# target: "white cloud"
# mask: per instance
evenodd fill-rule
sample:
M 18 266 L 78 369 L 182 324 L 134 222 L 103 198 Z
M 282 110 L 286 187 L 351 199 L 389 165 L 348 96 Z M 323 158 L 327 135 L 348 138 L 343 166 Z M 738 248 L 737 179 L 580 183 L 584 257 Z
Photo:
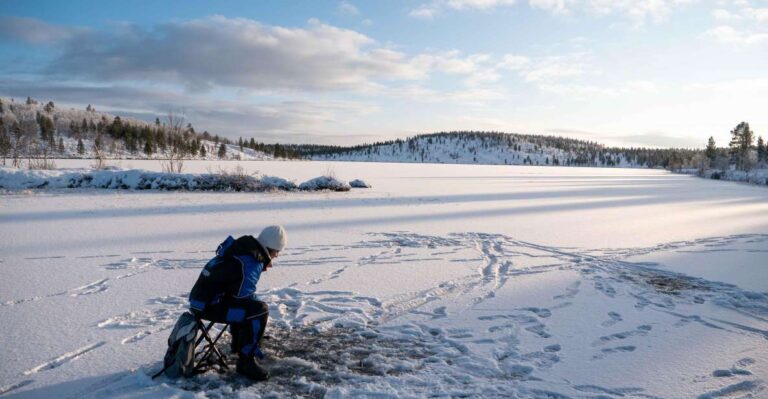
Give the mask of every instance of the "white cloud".
M 566 14 L 570 12 L 572 6 L 577 3 L 577 0 L 529 0 L 529 5 L 533 8 L 541 9 L 556 14 Z
M 731 44 L 739 46 L 750 46 L 768 42 L 768 32 L 759 32 L 744 30 L 739 30 L 727 25 L 721 25 L 705 32 L 703 36 L 711 38 L 722 44 Z
M 439 12 L 437 8 L 425 5 L 415 9 L 411 10 L 408 15 L 409 17 L 421 19 L 431 19 L 435 17 Z
M 475 86 L 484 83 L 497 81 L 500 77 L 493 63 L 492 56 L 487 54 L 473 54 L 463 57 L 460 52 L 455 50 L 446 52 L 429 54 L 422 54 L 413 58 L 413 63 L 419 69 L 429 70 L 451 75 L 462 75 L 466 77 L 464 83 L 468 86 Z
M 619 94 L 619 92 L 613 88 L 587 84 L 542 83 L 538 86 L 542 91 L 563 96 L 567 96 L 579 99 L 586 99 L 593 98 L 596 96 L 615 96 Z
M 87 32 L 87 30 L 80 28 L 67 27 L 48 23 L 38 19 L 9 16 L 0 16 L 0 39 L 7 38 L 33 44 L 55 44 L 66 41 L 71 39 L 79 34 Z
M 503 6 L 508 6 L 516 4 L 516 0 L 444 0 L 443 2 L 450 8 L 458 10 L 467 9 L 474 9 L 485 10 Z
M 503 57 L 503 59 L 498 65 L 499 68 L 511 70 L 519 70 L 528 65 L 531 61 L 529 57 L 525 56 L 510 54 L 508 54 Z
M 599 13 L 607 14 L 618 13 L 624 14 L 637 21 L 648 19 L 652 19 L 659 21 L 667 17 L 673 9 L 693 2 L 696 0 L 589 0 L 589 6 Z
M 610 143 L 617 143 L 617 145 L 636 147 L 667 148 L 698 148 L 702 147 L 704 139 L 693 137 L 677 136 L 662 132 L 646 132 L 648 133 L 620 136 L 605 136 L 599 137 L 601 142 Z
M 624 84 L 622 91 L 628 94 L 645 93 L 657 93 L 660 89 L 659 85 L 655 82 L 642 80 L 636 80 L 634 81 L 629 81 Z
M 95 32 L 89 35 L 80 35 L 77 41 L 68 42 L 61 55 L 49 68 L 49 73 L 108 81 L 119 80 L 134 80 L 167 83 L 179 83 L 196 90 L 208 90 L 217 86 L 225 86 L 256 90 L 357 90 L 378 81 L 423 79 L 430 71 L 402 53 L 377 45 L 374 40 L 356 31 L 335 27 L 312 19 L 306 28 L 292 28 L 265 25 L 249 19 L 215 16 L 198 20 L 168 23 L 150 28 L 127 26 L 115 32 Z
M 578 77 L 586 74 L 588 65 L 583 54 L 574 54 L 566 56 L 547 57 L 537 60 L 520 70 L 520 74 L 526 82 L 535 83 L 551 83 L 566 78 Z
M 350 91 L 371 95 L 386 94 L 386 88 L 411 81 L 427 82 L 435 73 L 458 77 L 464 86 L 463 91 L 475 90 L 472 94 L 448 95 L 455 88 L 442 88 L 442 96 L 461 99 L 481 96 L 482 85 L 500 79 L 494 59 L 490 54 L 463 54 L 456 50 L 409 55 L 379 44 L 369 37 L 358 32 L 329 25 L 311 19 L 306 27 L 298 28 L 265 25 L 249 19 L 214 16 L 205 19 L 171 22 L 152 27 L 142 27 L 124 24 L 110 31 L 89 32 L 62 44 L 59 55 L 45 70 L 45 76 L 66 80 L 76 79 L 99 83 L 127 82 L 140 85 L 161 85 L 174 88 L 185 87 L 192 95 L 219 89 L 235 89 L 264 95 L 300 93 L 323 91 L 336 93 Z
M 738 15 L 730 12 L 730 11 L 723 9 L 717 9 L 712 11 L 712 15 L 715 19 L 720 20 L 737 20 L 741 18 L 742 17 Z
M 743 13 L 748 17 L 753 19 L 761 23 L 768 23 L 768 8 L 753 8 L 749 7 L 743 9 Z
M 446 10 L 491 10 L 498 7 L 511 6 L 515 4 L 518 0 L 435 0 L 423 4 L 411 10 L 408 14 L 409 17 L 424 19 L 432 19 Z
M 580 12 L 601 16 L 616 15 L 622 15 L 632 20 L 637 24 L 641 24 L 650 19 L 658 22 L 664 20 L 676 8 L 697 1 L 695 0 L 529 0 L 530 7 L 547 11 L 556 14 L 573 14 Z
M 621 15 L 634 21 L 636 25 L 642 24 L 647 20 L 652 20 L 658 22 L 665 20 L 674 9 L 690 3 L 696 2 L 698 0 L 528 0 L 529 7 L 560 15 L 583 13 L 599 16 L 616 15 Z M 422 4 L 409 12 L 410 17 L 430 19 L 447 10 L 491 10 L 496 8 L 513 6 L 518 2 L 515 0 L 435 0 Z
M 381 96 L 386 96 L 411 101 L 429 103 L 457 103 L 467 105 L 486 105 L 490 101 L 496 101 L 506 99 L 507 95 L 506 91 L 501 88 L 495 87 L 491 88 L 483 87 L 469 87 L 464 89 L 449 91 L 439 91 L 416 84 L 397 87 L 383 88 L 377 93 Z
M 339 3 L 338 7 L 338 11 L 343 14 L 352 15 L 359 15 L 359 11 L 357 7 L 350 3 L 346 1 L 343 1 Z

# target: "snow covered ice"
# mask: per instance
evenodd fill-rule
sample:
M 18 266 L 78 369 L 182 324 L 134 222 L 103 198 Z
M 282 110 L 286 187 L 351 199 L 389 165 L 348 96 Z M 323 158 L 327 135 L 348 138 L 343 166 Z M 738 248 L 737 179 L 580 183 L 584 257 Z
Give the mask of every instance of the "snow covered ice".
M 344 192 L 171 192 L 85 189 L 11 190 L 0 194 L 0 338 L 0 395 L 11 398 L 126 398 L 379 397 L 660 398 L 768 398 L 768 190 L 759 186 L 701 179 L 657 170 L 415 164 L 331 163 L 339 179 L 362 178 L 374 188 Z M 187 380 L 149 379 L 160 367 L 166 339 L 178 315 L 187 308 L 186 296 L 203 265 L 226 235 L 256 234 L 264 225 L 283 223 L 291 236 L 290 245 L 259 283 L 259 297 L 270 304 L 266 365 L 274 376 L 269 382 L 252 384 L 237 375 L 212 372 Z M 247 172 L 304 182 L 321 174 L 329 162 L 241 162 Z M 120 167 L 160 171 L 159 162 L 130 160 Z M 188 173 L 204 173 L 209 162 L 187 162 Z M 86 167 L 88 161 L 56 161 L 59 167 Z

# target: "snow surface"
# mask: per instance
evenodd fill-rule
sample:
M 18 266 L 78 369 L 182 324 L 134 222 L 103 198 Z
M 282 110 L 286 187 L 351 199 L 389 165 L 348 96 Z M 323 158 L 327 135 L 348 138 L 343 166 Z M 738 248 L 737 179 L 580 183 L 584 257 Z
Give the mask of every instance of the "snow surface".
M 319 162 L 242 162 L 245 171 L 303 182 L 331 168 L 340 179 L 363 177 L 375 188 L 342 192 L 209 193 L 93 190 L 9 191 L 0 195 L 0 333 L 0 393 L 9 398 L 122 398 L 389 397 L 652 398 L 759 398 L 768 396 L 768 265 L 768 191 L 763 187 L 703 179 L 656 170 L 499 166 L 323 163 Z M 186 306 L 186 295 L 204 264 L 226 235 L 256 234 L 265 224 L 284 223 L 291 243 L 259 284 L 259 297 L 270 304 L 271 318 L 264 348 L 273 379 L 255 385 L 235 375 L 211 372 L 188 380 L 152 380 L 147 376 L 159 369 L 169 329 Z M 159 162 L 132 161 L 119 166 L 161 171 Z M 211 162 L 187 162 L 185 173 L 203 173 Z M 87 167 L 86 161 L 57 161 L 60 167 Z M 238 163 L 216 163 L 226 170 Z

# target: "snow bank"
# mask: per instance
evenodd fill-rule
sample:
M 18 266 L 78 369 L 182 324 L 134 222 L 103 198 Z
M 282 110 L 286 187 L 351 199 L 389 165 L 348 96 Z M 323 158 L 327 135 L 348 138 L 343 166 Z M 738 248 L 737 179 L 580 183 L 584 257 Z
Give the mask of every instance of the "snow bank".
M 299 190 L 306 190 L 310 191 L 319 190 L 344 191 L 348 191 L 352 188 L 349 183 L 339 180 L 333 177 L 325 176 L 321 176 L 316 178 L 311 179 L 299 185 Z
M 256 176 L 239 173 L 182 174 L 153 172 L 138 169 L 126 170 L 113 169 L 101 170 L 75 169 L 53 170 L 22 170 L 10 168 L 0 168 L 0 188 L 11 189 L 60 188 L 91 188 L 114 189 L 153 190 L 224 191 L 255 192 L 277 190 L 290 191 L 298 189 L 309 191 L 321 190 L 350 191 L 350 184 L 330 177 L 318 177 L 305 182 L 298 186 L 293 182 L 283 178 L 268 175 Z
M 760 185 L 768 185 L 768 169 L 755 169 L 748 172 L 737 170 L 724 170 L 710 169 L 700 172 L 696 169 L 683 169 L 680 173 L 688 174 L 692 174 L 709 179 L 743 182 Z

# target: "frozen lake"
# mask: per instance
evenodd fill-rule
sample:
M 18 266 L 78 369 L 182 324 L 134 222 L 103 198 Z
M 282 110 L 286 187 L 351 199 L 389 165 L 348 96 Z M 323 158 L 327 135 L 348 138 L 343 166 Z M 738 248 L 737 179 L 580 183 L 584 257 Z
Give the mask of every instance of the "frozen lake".
M 768 188 L 709 180 L 657 170 L 503 166 L 310 162 L 189 162 L 184 172 L 203 172 L 241 165 L 247 172 L 273 175 L 301 182 L 330 171 L 343 180 L 364 179 L 374 187 L 343 193 L 221 193 L 94 190 L 9 192 L 0 194 L 0 330 L 5 349 L 0 354 L 0 393 L 19 398 L 76 397 L 165 397 L 193 391 L 204 397 L 247 397 L 271 393 L 277 396 L 512 396 L 541 398 L 626 397 L 765 397 L 768 393 Z M 265 344 L 274 378 L 266 384 L 249 385 L 239 378 L 210 373 L 188 381 L 152 381 L 146 376 L 159 366 L 170 327 L 186 305 L 185 297 L 203 265 L 226 235 L 256 234 L 268 224 L 284 224 L 289 234 L 289 247 L 259 284 L 260 297 L 271 304 L 270 332 L 278 338 Z M 161 170 L 158 161 L 119 161 L 120 167 Z M 58 168 L 88 167 L 90 161 L 58 160 Z

